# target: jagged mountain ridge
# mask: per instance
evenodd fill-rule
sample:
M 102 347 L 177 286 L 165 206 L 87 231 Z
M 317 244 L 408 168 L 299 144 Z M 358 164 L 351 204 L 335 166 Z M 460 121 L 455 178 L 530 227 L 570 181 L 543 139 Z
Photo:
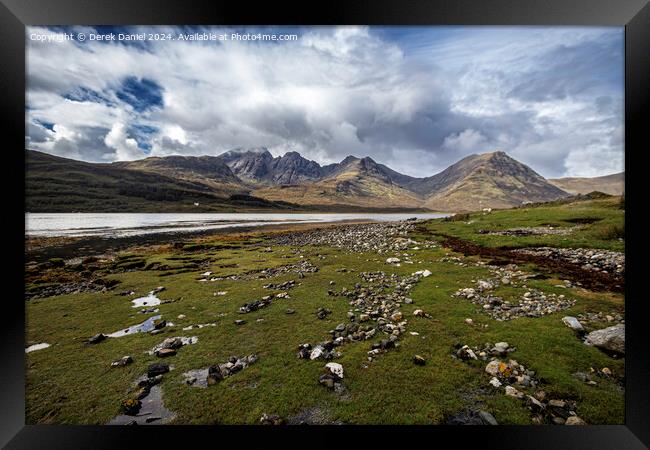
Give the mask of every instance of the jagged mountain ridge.
M 282 156 L 274 158 L 270 152 L 264 148 L 244 150 L 238 149 L 229 151 L 216 157 L 223 161 L 240 180 L 251 183 L 276 184 L 293 184 L 322 178 L 325 172 L 319 164 L 303 157 L 297 152 L 289 152 Z
M 420 208 L 444 211 L 462 211 L 490 207 L 512 207 L 527 201 L 538 202 L 558 199 L 570 195 L 553 185 L 533 170 L 500 151 L 468 156 L 432 177 L 422 178 L 411 177 L 395 171 L 369 157 L 348 156 L 339 163 L 322 166 L 301 156 L 298 152 L 289 152 L 282 156 L 274 157 L 265 147 L 251 149 L 235 149 L 216 156 L 183 156 L 151 157 L 136 161 L 99 164 L 95 166 L 161 176 L 166 180 L 176 180 L 205 188 L 214 196 L 224 198 L 234 194 L 250 195 L 271 201 L 288 202 L 301 205 L 336 207 L 401 208 Z M 93 163 L 80 163 L 89 168 Z

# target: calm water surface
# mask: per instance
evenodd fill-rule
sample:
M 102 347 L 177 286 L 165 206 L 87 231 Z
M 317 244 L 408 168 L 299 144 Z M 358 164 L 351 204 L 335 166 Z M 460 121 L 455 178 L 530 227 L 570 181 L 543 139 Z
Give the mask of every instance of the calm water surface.
M 103 214 L 89 213 L 26 213 L 26 235 L 44 237 L 65 236 L 72 237 L 89 236 L 116 237 L 135 236 L 156 233 L 189 232 L 240 226 L 244 227 L 289 223 L 311 223 L 353 220 L 396 221 L 411 218 L 427 219 L 444 217 L 449 214 L 437 213 L 392 213 L 388 214 L 358 213 L 287 214 L 283 213 L 185 213 L 181 214 L 167 213 L 107 213 Z

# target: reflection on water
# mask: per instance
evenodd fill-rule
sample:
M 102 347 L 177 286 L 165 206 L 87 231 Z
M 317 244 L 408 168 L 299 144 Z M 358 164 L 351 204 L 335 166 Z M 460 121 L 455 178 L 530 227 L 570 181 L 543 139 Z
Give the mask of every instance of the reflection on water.
M 160 304 L 161 300 L 154 295 L 153 293 L 149 293 L 146 297 L 142 297 L 132 300 L 133 306 L 131 307 L 137 308 L 145 306 L 155 306 Z
M 141 323 L 113 333 L 106 335 L 109 337 L 120 337 L 140 332 L 148 332 L 153 330 L 155 325 L 154 322 L 162 317 L 161 315 L 157 315 L 149 318 L 145 321 Z
M 122 237 L 142 235 L 155 233 L 186 232 L 233 227 L 270 225 L 283 223 L 326 222 L 357 220 L 390 221 L 405 220 L 409 218 L 429 219 L 444 217 L 450 215 L 439 213 L 332 213 L 298 214 L 276 213 L 242 213 L 196 214 L 149 213 L 145 214 L 133 213 L 26 213 L 26 235 L 46 237 L 60 236 L 77 237 L 83 236 Z

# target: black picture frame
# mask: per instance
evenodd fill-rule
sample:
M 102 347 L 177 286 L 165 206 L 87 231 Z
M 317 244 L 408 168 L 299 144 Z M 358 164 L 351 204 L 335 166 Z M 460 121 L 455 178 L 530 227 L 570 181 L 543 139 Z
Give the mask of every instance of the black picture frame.
M 646 244 L 643 211 L 645 189 L 643 152 L 650 149 L 647 127 L 650 95 L 650 6 L 647 0 L 459 0 L 453 1 L 401 0 L 329 0 L 325 2 L 269 1 L 259 3 L 191 0 L 0 0 L 0 91 L 2 95 L 2 122 L 5 126 L 1 167 L 5 196 L 11 210 L 2 220 L 5 233 L 5 285 L 12 287 L 4 297 L 5 317 L 0 331 L 1 359 L 0 444 L 9 448 L 112 448 L 139 445 L 167 445 L 179 438 L 189 445 L 201 436 L 214 445 L 231 445 L 230 440 L 243 442 L 255 437 L 286 441 L 290 434 L 301 434 L 296 441 L 306 446 L 326 441 L 315 438 L 320 433 L 332 441 L 332 445 L 347 445 L 340 433 L 361 432 L 385 445 L 392 441 L 403 444 L 416 433 L 428 443 L 447 448 L 444 439 L 456 446 L 468 443 L 484 447 L 510 448 L 641 449 L 650 445 L 650 359 L 647 352 L 648 335 L 646 299 L 643 295 Z M 528 426 L 470 427 L 433 426 L 429 427 L 320 427 L 201 427 L 166 426 L 145 428 L 125 427 L 25 425 L 24 384 L 25 367 L 24 338 L 25 309 L 22 302 L 24 287 L 24 207 L 24 149 L 25 103 L 25 25 L 48 25 L 185 24 L 272 24 L 333 25 L 337 24 L 406 25 L 586 25 L 625 27 L 625 110 L 626 232 L 628 245 L 626 249 L 626 406 L 625 425 L 573 427 Z

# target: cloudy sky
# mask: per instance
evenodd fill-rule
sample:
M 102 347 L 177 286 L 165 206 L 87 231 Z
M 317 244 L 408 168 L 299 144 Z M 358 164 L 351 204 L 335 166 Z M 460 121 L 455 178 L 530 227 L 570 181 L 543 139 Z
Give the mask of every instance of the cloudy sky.
M 168 155 L 217 155 L 232 148 L 266 147 L 276 156 L 293 150 L 322 164 L 338 162 L 348 155 L 368 156 L 410 176 L 431 176 L 468 154 L 502 150 L 547 177 L 605 175 L 623 170 L 624 154 L 624 39 L 623 28 L 513 27 L 316 27 L 249 29 L 143 27 L 27 28 L 27 75 L 26 148 L 90 162 L 107 162 Z M 206 32 L 218 34 L 249 33 L 297 34 L 296 41 L 128 41 L 106 42 L 72 40 L 43 42 L 32 38 L 60 33 L 168 33 L 176 39 L 179 33 Z

